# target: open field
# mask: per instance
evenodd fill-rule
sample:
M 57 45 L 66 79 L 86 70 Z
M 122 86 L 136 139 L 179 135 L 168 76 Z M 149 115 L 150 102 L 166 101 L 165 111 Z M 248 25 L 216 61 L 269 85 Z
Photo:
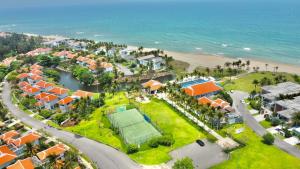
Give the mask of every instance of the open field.
M 274 82 L 275 77 L 279 75 L 281 75 L 285 77 L 287 81 L 294 81 L 293 75 L 292 74 L 284 73 L 276 73 L 275 75 L 271 72 L 259 72 L 255 73 L 250 73 L 241 77 L 237 79 L 233 79 L 230 83 L 229 81 L 224 82 L 224 89 L 228 91 L 231 90 L 239 90 L 247 92 L 250 92 L 254 90 L 255 88 L 255 84 L 254 86 L 253 82 L 255 79 L 259 81 L 265 77 L 272 80 Z M 258 85 L 256 89 L 258 90 L 256 91 L 260 91 L 260 86 Z
M 235 125 L 228 128 L 222 130 L 223 132 L 227 132 L 231 134 L 235 138 L 247 144 L 246 146 L 240 149 L 233 151 L 229 160 L 222 163 L 216 166 L 212 167 L 212 169 L 225 169 L 229 168 L 248 169 L 296 169 L 300 168 L 300 159 L 290 155 L 283 151 L 273 146 L 266 145 L 262 143 L 261 138 L 254 133 L 251 129 L 243 124 L 238 124 L 240 125 Z M 235 133 L 235 130 L 242 127 L 246 129 L 242 133 L 238 134 Z
M 143 148 L 137 153 L 129 155 L 130 157 L 139 163 L 146 164 L 158 164 L 169 161 L 171 158 L 168 153 L 174 149 L 185 145 L 193 142 L 198 138 L 204 138 L 205 134 L 200 131 L 196 128 L 190 124 L 178 114 L 169 106 L 164 102 L 159 100 L 153 99 L 150 103 L 144 104 L 137 104 L 143 112 L 149 116 L 154 124 L 158 126 L 163 132 L 172 134 L 175 140 L 175 144 L 170 147 L 166 147 L 160 146 L 157 148 L 148 149 L 150 148 Z M 120 150 L 125 151 L 125 146 L 122 142 L 119 136 L 115 135 L 113 131 L 109 128 L 110 124 L 108 120 L 104 115 L 105 111 L 112 110 L 121 105 L 129 104 L 129 100 L 126 98 L 124 93 L 118 93 L 114 96 L 107 96 L 105 100 L 106 105 L 103 107 L 98 109 L 92 114 L 88 120 L 84 120 L 74 127 L 69 127 L 65 130 L 71 131 L 103 143 L 107 144 Z

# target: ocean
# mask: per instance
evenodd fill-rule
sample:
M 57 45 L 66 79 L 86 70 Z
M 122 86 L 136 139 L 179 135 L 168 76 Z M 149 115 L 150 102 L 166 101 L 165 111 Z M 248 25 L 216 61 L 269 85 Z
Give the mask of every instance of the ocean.
M 61 35 L 71 37 L 93 39 L 99 41 L 109 41 L 131 45 L 157 48 L 174 51 L 181 52 L 201 53 L 239 58 L 261 59 L 297 65 L 300 65 L 300 1 L 273 1 L 268 1 L 264 2 L 258 1 L 249 2 L 241 1 L 225 1 L 177 2 L 152 2 L 104 3 L 60 6 L 18 8 L 0 9 L 0 31 L 7 31 L 29 33 L 33 33 L 45 35 Z

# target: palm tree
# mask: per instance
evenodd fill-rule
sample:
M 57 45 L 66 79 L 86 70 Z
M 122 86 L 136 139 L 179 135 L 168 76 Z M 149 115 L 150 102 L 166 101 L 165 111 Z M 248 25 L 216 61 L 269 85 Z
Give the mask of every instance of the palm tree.
M 249 70 L 250 62 L 250 60 L 247 60 L 246 63 L 248 71 Z
M 209 67 L 205 67 L 207 68 L 205 69 L 209 77 L 210 73 L 210 68 Z
M 268 64 L 265 64 L 266 72 L 268 68 Z
M 294 126 L 299 126 L 300 124 L 300 112 L 295 113 L 292 117 L 292 122 Z

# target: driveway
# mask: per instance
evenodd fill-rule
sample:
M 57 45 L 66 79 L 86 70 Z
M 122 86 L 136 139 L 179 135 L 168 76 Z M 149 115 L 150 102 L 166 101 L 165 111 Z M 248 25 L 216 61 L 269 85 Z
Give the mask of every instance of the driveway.
M 262 136 L 267 133 L 266 129 L 261 126 L 250 113 L 248 110 L 246 105 L 242 103 L 241 104 L 241 100 L 247 97 L 248 97 L 248 93 L 243 92 L 239 91 L 234 91 L 231 95 L 231 96 L 233 100 L 233 106 L 243 117 L 243 118 L 247 125 L 259 135 Z M 295 147 L 276 137 L 275 136 L 275 140 L 274 145 L 279 148 L 286 152 L 299 158 L 300 158 L 300 150 L 296 147 Z
M 203 147 L 199 146 L 197 143 L 193 143 L 183 147 L 175 150 L 171 152 L 170 153 L 173 159 L 166 164 L 171 168 L 175 162 L 176 161 L 185 157 L 188 157 L 192 159 L 194 164 L 195 168 L 200 169 L 205 169 L 220 163 L 228 159 L 228 155 L 222 151 L 221 147 L 216 144 L 208 142 L 209 141 L 204 140 L 205 146 Z
M 5 83 L 2 95 L 3 102 L 7 107 L 13 115 L 26 124 L 33 127 L 35 129 L 42 129 L 51 135 L 68 143 L 71 144 L 83 153 L 88 156 L 91 160 L 95 162 L 98 168 L 107 169 L 138 169 L 142 167 L 134 162 L 125 154 L 111 147 L 89 139 L 84 137 L 78 136 L 72 133 L 56 129 L 52 127 L 49 127 L 45 124 L 31 117 L 27 114 L 21 110 L 11 102 L 11 92 L 9 83 L 5 82 Z

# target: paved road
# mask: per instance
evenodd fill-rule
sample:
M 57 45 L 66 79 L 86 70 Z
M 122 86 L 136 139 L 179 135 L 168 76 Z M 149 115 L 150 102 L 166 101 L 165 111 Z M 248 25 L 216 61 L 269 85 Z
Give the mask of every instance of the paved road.
M 78 136 L 68 132 L 55 129 L 56 128 L 48 127 L 43 123 L 30 117 L 29 115 L 22 111 L 16 106 L 11 102 L 11 98 L 10 94 L 11 92 L 9 83 L 5 82 L 2 95 L 3 103 L 7 106 L 11 113 L 19 119 L 26 124 L 31 126 L 35 129 L 44 129 L 45 131 L 53 136 L 73 145 L 75 147 L 86 155 L 97 164 L 98 168 L 105 169 L 137 169 L 141 168 L 141 166 L 132 161 L 127 155 L 108 146 L 92 140 L 88 139 L 84 137 Z
M 214 143 L 211 143 L 205 140 L 202 140 L 206 143 L 204 147 L 199 146 L 197 143 L 193 143 L 185 146 L 181 148 L 175 150 L 170 153 L 173 159 L 166 164 L 171 168 L 175 162 L 179 159 L 185 158 L 186 157 L 190 157 L 193 161 L 195 168 L 200 169 L 204 169 L 209 168 L 222 162 L 228 159 L 228 154 L 224 153 L 221 147 Z
M 248 95 L 248 94 L 244 92 L 236 91 L 235 92 L 231 94 L 231 95 L 233 99 L 233 105 L 239 113 L 243 116 L 244 120 L 248 126 L 250 126 L 258 135 L 263 136 L 266 132 L 267 134 L 267 130 L 260 125 L 249 112 L 246 105 L 240 102 L 243 99 L 249 96 Z M 295 147 L 276 137 L 275 140 L 274 145 L 290 154 L 300 158 L 300 151 L 299 149 Z

